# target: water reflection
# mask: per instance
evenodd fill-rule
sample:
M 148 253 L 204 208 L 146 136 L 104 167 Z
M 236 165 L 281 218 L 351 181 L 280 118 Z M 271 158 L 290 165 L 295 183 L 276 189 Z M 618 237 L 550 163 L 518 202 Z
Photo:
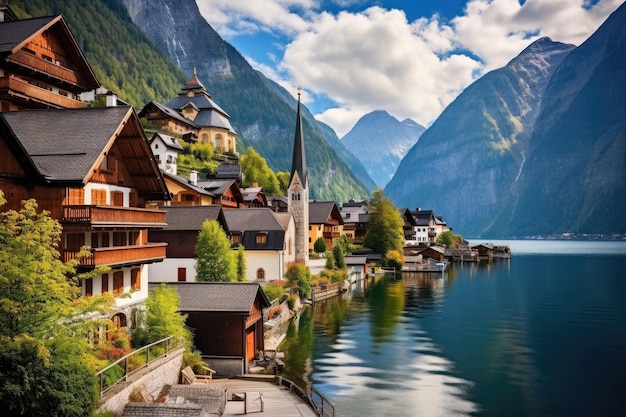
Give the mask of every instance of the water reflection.
M 395 279 L 389 276 L 373 278 L 360 282 L 342 298 L 319 303 L 306 311 L 290 328 L 286 341 L 280 348 L 286 352 L 287 377 L 296 381 L 301 376 L 304 382 L 312 383 L 336 404 L 338 416 L 443 416 L 468 415 L 476 412 L 477 406 L 472 402 L 470 392 L 473 383 L 457 376 L 453 362 L 445 357 L 426 331 L 420 325 L 419 319 L 442 307 L 445 288 L 454 284 L 455 276 L 453 271 L 444 277 L 420 273 L 405 275 L 404 279 Z

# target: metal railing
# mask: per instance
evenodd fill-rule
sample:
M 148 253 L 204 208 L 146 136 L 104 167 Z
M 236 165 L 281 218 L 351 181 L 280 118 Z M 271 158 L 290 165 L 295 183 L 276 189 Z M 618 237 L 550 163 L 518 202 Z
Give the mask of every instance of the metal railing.
M 307 384 L 305 390 L 291 381 L 278 375 L 278 384 L 286 388 L 291 392 L 295 394 L 307 403 L 316 413 L 319 417 L 336 417 L 335 405 L 331 402 L 320 392 L 311 385 Z
M 100 393 L 101 395 L 121 381 L 127 381 L 128 377 L 143 369 L 156 360 L 166 356 L 172 351 L 184 346 L 184 340 L 180 338 L 175 339 L 173 335 L 142 347 L 119 359 L 100 371 L 96 373 L 99 381 Z

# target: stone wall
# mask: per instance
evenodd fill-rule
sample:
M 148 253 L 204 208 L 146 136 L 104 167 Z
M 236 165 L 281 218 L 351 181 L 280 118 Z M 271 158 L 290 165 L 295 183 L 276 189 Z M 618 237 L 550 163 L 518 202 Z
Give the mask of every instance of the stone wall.
M 162 358 L 152 363 L 143 370 L 134 375 L 130 376 L 127 381 L 118 383 L 110 391 L 105 393 L 101 399 L 101 405 L 98 411 L 108 411 L 112 412 L 117 416 L 121 416 L 125 406 L 133 389 L 137 388 L 142 390 L 154 397 L 158 396 L 164 386 L 178 383 L 182 364 L 184 348 L 169 352 L 167 357 Z

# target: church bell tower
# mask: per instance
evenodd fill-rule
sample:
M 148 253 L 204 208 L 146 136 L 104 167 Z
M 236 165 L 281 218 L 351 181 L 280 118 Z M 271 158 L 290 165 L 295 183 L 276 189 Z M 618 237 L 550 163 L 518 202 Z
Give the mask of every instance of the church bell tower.
M 309 189 L 303 135 L 301 111 L 301 88 L 298 86 L 298 97 L 296 123 L 292 161 L 291 176 L 288 191 L 288 211 L 293 215 L 295 226 L 295 254 L 296 262 L 308 265 L 309 256 L 308 251 L 309 204 Z

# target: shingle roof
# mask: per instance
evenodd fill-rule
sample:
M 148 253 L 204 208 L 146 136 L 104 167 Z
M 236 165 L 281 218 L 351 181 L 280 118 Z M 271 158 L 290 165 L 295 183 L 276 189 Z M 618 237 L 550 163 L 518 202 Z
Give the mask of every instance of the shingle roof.
M 199 127 L 193 121 L 186 118 L 180 114 L 180 113 L 173 109 L 154 101 L 151 101 L 143 107 L 141 111 L 138 113 L 139 117 L 145 117 L 149 111 L 150 107 L 154 106 L 170 117 L 183 123 L 195 128 Z
M 161 207 L 161 209 L 167 212 L 166 217 L 167 226 L 162 230 L 169 231 L 181 231 L 185 230 L 196 231 L 200 231 L 205 220 L 218 220 L 224 229 L 226 226 L 221 206 L 217 205 L 210 205 L 208 206 L 181 206 Z
M 152 144 L 152 142 L 158 138 L 168 147 L 177 150 L 181 151 L 184 149 L 183 148 L 175 137 L 170 136 L 159 132 L 156 132 L 150 140 L 149 142 Z
M 331 216 L 333 211 L 336 207 L 336 203 L 333 201 L 325 201 L 321 202 L 313 201 L 309 203 L 309 224 L 326 224 Z M 338 210 L 336 214 L 339 214 Z M 343 220 L 340 221 L 343 223 Z
M 287 223 L 284 217 L 280 217 L 269 208 L 265 207 L 261 208 L 251 208 L 231 210 L 225 210 L 224 213 L 228 229 L 232 232 L 236 232 L 243 233 L 242 245 L 248 250 L 283 250 L 285 246 L 285 236 Z M 267 234 L 267 239 L 265 244 L 257 244 L 256 238 L 259 233 L 263 233 Z
M 263 307 L 268 307 L 270 304 L 258 283 L 224 283 L 186 282 L 184 283 L 169 283 L 166 285 L 175 287 L 180 297 L 180 311 L 184 312 L 189 311 L 204 311 L 249 314 L 257 297 L 260 297 Z M 152 283 L 149 287 L 153 288 Z
M 241 194 L 240 190 L 236 183 L 236 180 L 232 179 L 211 179 L 204 181 L 198 181 L 197 186 L 202 188 L 217 196 L 221 196 L 230 188 L 235 185 L 238 193 Z
M 1 113 L 1 116 L 31 159 L 40 175 L 48 181 L 62 181 L 81 182 L 86 179 L 100 155 L 113 140 L 116 133 L 130 111 L 130 107 L 111 107 L 103 108 L 31 110 L 25 111 Z
M 32 35 L 44 29 L 49 25 L 59 20 L 60 16 L 50 16 L 44 17 L 4 22 L 0 25 L 0 53 L 12 53 L 24 42 L 29 39 Z

